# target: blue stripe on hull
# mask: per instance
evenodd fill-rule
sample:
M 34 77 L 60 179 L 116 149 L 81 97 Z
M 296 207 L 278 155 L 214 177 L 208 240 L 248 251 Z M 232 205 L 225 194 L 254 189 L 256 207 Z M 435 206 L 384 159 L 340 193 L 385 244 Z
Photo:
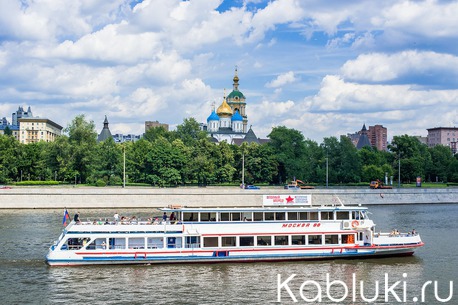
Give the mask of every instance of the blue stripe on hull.
M 207 263 L 230 262 L 245 262 L 268 261 L 308 260 L 312 260 L 340 258 L 375 257 L 380 255 L 384 256 L 389 255 L 402 255 L 402 252 L 392 253 L 393 252 L 378 253 L 374 250 L 370 251 L 358 252 L 331 253 L 311 254 L 282 254 L 226 256 L 219 257 L 217 256 L 167 256 L 143 257 L 143 256 L 135 258 L 131 256 L 94 257 L 83 257 L 83 259 L 75 260 L 68 260 L 50 259 L 46 262 L 51 265 L 57 265 L 112 264 L 145 264 L 178 263 Z

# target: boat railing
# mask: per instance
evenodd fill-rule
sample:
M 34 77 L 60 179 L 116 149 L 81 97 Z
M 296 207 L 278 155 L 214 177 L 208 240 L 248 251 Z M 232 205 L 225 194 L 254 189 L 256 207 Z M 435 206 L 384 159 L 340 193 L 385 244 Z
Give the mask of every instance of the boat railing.
M 121 221 L 89 220 L 85 221 L 81 221 L 74 224 L 77 225 L 178 225 L 182 224 L 182 221 L 157 221 L 147 220 L 125 221 Z
M 396 232 L 392 232 L 390 233 L 375 233 L 375 237 L 378 238 L 387 238 L 404 237 L 411 237 L 418 236 L 418 233 L 414 232 L 408 232 L 404 233 Z

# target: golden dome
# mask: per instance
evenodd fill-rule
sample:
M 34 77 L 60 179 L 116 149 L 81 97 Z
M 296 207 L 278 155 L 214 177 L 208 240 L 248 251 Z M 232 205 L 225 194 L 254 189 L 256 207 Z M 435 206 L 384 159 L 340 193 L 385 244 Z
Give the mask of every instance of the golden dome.
M 220 115 L 225 115 L 232 116 L 232 111 L 231 107 L 227 104 L 226 99 L 227 98 L 224 98 L 222 103 L 217 109 L 217 113 L 220 117 Z

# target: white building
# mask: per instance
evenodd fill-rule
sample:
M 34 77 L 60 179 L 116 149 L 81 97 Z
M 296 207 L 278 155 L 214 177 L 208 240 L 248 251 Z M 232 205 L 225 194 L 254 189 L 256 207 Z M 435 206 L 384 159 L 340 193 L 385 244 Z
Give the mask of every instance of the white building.
M 238 89 L 238 83 L 239 79 L 237 75 L 237 70 L 236 68 L 234 77 L 233 90 L 227 97 L 224 96 L 222 103 L 216 110 L 213 107 L 211 115 L 207 118 L 207 125 L 204 125 L 204 129 L 208 132 L 215 142 L 227 141 L 228 143 L 232 143 L 234 139 L 242 139 L 246 136 L 247 130 L 247 117 L 245 112 L 246 102 L 245 96 Z
M 63 127 L 54 122 L 46 118 L 32 117 L 23 118 L 25 117 L 18 119 L 19 125 L 19 141 L 24 144 L 32 143 L 42 141 L 50 142 L 54 141 L 57 136 L 61 135 Z

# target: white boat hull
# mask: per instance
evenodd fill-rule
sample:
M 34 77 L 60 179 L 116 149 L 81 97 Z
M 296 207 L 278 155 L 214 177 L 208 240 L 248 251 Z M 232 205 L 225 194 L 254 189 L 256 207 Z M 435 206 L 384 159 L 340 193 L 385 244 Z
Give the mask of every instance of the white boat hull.
M 284 261 L 309 260 L 344 259 L 348 259 L 395 256 L 406 256 L 413 255 L 416 248 L 423 246 L 423 242 L 414 245 L 402 246 L 387 246 L 379 247 L 375 246 L 346 248 L 340 247 L 331 248 L 327 247 L 324 248 L 282 249 L 271 248 L 267 249 L 241 249 L 223 250 L 219 249 L 168 251 L 130 251 L 111 253 L 109 251 L 103 252 L 76 252 L 75 254 L 66 256 L 49 254 L 47 257 L 47 263 L 52 266 L 89 265 L 112 264 L 159 264 L 182 263 L 214 263 L 247 262 Z

